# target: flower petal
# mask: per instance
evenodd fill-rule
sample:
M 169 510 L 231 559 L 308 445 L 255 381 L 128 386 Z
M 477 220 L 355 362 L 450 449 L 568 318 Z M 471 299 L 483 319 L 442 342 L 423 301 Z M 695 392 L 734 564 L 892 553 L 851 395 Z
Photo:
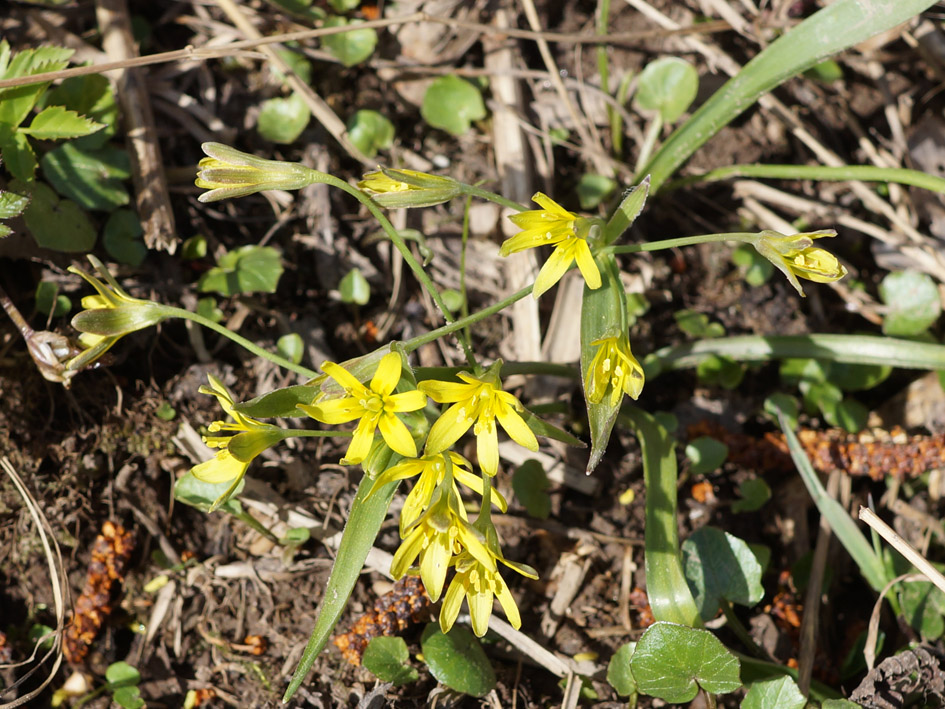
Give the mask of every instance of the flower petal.
M 494 422 L 489 422 L 493 425 L 486 426 L 482 426 L 480 431 L 476 437 L 477 443 L 477 454 L 482 471 L 489 476 L 495 476 L 498 469 L 499 457 L 497 437 Z
M 464 406 L 464 402 L 460 402 L 449 407 L 432 426 L 427 438 L 425 453 L 429 455 L 439 453 L 448 449 L 471 427 L 474 421 L 466 412 L 468 407 Z
M 539 297 L 557 283 L 568 269 L 573 258 L 563 242 L 556 248 L 541 269 L 535 282 L 533 290 L 533 297 L 537 299 Z
M 518 607 L 514 599 L 507 586 L 498 574 L 496 574 L 495 593 L 511 626 L 516 629 L 520 628 L 521 624 L 521 619 Z
M 340 365 L 326 360 L 320 367 L 322 371 L 333 379 L 345 389 L 351 393 L 361 393 L 366 387 L 355 377 L 350 372 Z
M 374 434 L 377 422 L 373 417 L 365 416 L 360 421 L 347 450 L 344 457 L 341 462 L 342 465 L 352 465 L 360 463 L 367 457 L 373 444 Z
M 427 395 L 418 390 L 414 390 L 391 395 L 388 397 L 385 406 L 386 410 L 394 412 L 411 412 L 423 408 L 427 402 Z
M 472 591 L 467 594 L 467 601 L 469 606 L 472 628 L 477 637 L 483 637 L 487 631 L 492 612 L 494 600 L 491 589 L 487 591 Z
M 474 393 L 475 385 L 471 385 L 467 383 L 449 382 L 434 380 L 425 380 L 418 383 L 418 389 L 436 402 L 439 403 L 454 403 L 470 397 Z
M 535 434 L 529 427 L 521 415 L 516 411 L 514 407 L 508 404 L 502 394 L 514 399 L 513 397 L 505 392 L 498 392 L 497 405 L 495 409 L 496 416 L 503 428 L 515 442 L 531 451 L 537 451 L 539 446 Z
M 469 582 L 464 577 L 457 574 L 453 579 L 445 595 L 439 614 L 439 623 L 441 630 L 444 634 L 449 632 L 458 616 L 466 590 L 465 584 Z
M 217 452 L 214 458 L 199 464 L 191 469 L 191 473 L 200 481 L 208 483 L 223 483 L 241 477 L 247 470 L 249 463 L 240 461 L 233 457 L 228 450 L 224 449 Z
M 435 535 L 421 555 L 420 570 L 420 575 L 431 601 L 436 602 L 441 595 L 452 553 L 449 534 L 444 532 Z
M 378 426 L 385 441 L 392 450 L 408 458 L 413 458 L 417 456 L 416 444 L 406 426 L 395 414 L 384 411 L 378 419 Z
M 366 413 L 364 408 L 356 397 L 344 397 L 344 398 L 328 400 L 313 405 L 297 404 L 298 408 L 305 412 L 310 417 L 325 424 L 334 425 L 348 422 L 361 417 Z
M 380 361 L 377 369 L 371 381 L 370 389 L 383 396 L 387 396 L 393 391 L 400 379 L 402 366 L 402 362 L 400 354 L 396 352 L 390 352 L 383 357 Z
M 390 569 L 391 575 L 395 580 L 402 578 L 422 550 L 425 539 L 425 529 L 420 525 L 407 536 L 396 551 L 392 560 Z
M 580 271 L 588 287 L 593 290 L 597 289 L 601 287 L 601 278 L 599 270 L 594 260 L 589 247 L 585 239 L 578 239 L 573 247 L 574 256 Z

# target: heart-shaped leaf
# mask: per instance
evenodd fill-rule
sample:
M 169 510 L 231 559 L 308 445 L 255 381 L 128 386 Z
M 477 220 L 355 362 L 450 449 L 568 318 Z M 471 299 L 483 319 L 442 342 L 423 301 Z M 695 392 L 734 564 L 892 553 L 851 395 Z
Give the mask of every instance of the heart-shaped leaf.
M 456 137 L 469 131 L 471 122 L 483 119 L 486 115 L 486 110 L 480 91 L 471 83 L 453 75 L 437 78 L 426 91 L 421 108 L 421 113 L 425 121 L 432 126 L 447 131 Z

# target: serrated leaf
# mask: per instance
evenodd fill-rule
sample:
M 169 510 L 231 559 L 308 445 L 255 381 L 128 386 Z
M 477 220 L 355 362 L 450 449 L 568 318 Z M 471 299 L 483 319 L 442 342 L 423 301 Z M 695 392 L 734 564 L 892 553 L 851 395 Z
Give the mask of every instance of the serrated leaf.
M 235 404 L 233 409 L 242 414 L 255 418 L 298 417 L 304 414 L 297 408 L 298 404 L 311 404 L 315 397 L 321 392 L 317 386 L 307 385 L 295 385 L 272 391 L 245 402 Z
M 64 69 L 75 50 L 62 47 L 48 46 L 19 52 L 13 56 L 0 79 L 22 77 Z M 16 128 L 23 122 L 49 84 L 49 82 L 34 83 L 0 90 L 0 123 Z
M 739 661 L 710 631 L 664 622 L 658 622 L 647 629 L 641 637 L 631 659 L 631 669 L 640 692 L 673 703 L 688 702 L 695 698 L 700 688 L 711 694 L 726 694 L 739 689 L 742 685 L 739 674 Z
M 698 89 L 698 74 L 692 65 L 679 57 L 663 57 L 648 64 L 640 74 L 636 98 L 637 103 L 645 110 L 658 111 L 664 124 L 674 122 L 682 115 L 695 99 Z
M 803 709 L 807 704 L 807 699 L 802 695 L 795 682 L 791 677 L 784 676 L 752 683 L 745 697 L 740 705 L 741 709 Z
M 62 106 L 50 106 L 35 116 L 28 128 L 20 128 L 20 131 L 34 138 L 42 140 L 59 140 L 79 137 L 92 134 L 105 126 Z
M 71 143 L 65 143 L 46 154 L 41 161 L 44 176 L 60 194 L 73 200 L 85 209 L 112 211 L 129 203 L 131 198 L 123 182 L 130 177 L 130 161 L 127 151 L 111 145 L 96 149 L 82 149 Z
M 512 484 L 516 499 L 523 505 L 530 516 L 539 519 L 547 519 L 551 510 L 551 500 L 546 491 L 550 486 L 547 476 L 541 464 L 535 460 L 527 460 L 514 471 L 512 479 Z
M 432 675 L 441 683 L 457 691 L 476 697 L 483 697 L 495 687 L 496 679 L 494 671 L 490 662 L 477 638 L 466 627 L 454 625 L 448 634 L 443 634 L 437 623 L 430 623 L 424 630 L 421 640 L 423 655 Z
M 487 114 L 480 90 L 469 82 L 452 75 L 437 78 L 426 91 L 421 107 L 421 113 L 425 121 L 432 126 L 447 131 L 456 137 L 468 132 L 471 122 L 483 119 Z
M 630 662 L 636 646 L 636 642 L 628 642 L 619 648 L 614 654 L 609 662 L 606 676 L 608 682 L 620 697 L 631 697 L 637 694 L 637 686 L 630 667 Z
M 20 215 L 29 204 L 29 197 L 11 192 L 7 191 L 0 191 L 0 219 L 9 219 Z
M 272 142 L 283 144 L 293 143 L 300 136 L 307 126 L 311 117 L 311 113 L 303 98 L 298 93 L 293 93 L 287 98 L 272 98 L 262 103 L 257 122 L 257 130 L 262 137 Z
M 42 183 L 34 183 L 30 188 L 31 201 L 24 213 L 24 220 L 33 237 L 39 246 L 66 253 L 87 252 L 93 248 L 96 238 L 95 230 L 84 211 L 74 202 L 65 199 L 61 200 L 50 187 Z
M 698 606 L 703 621 L 711 620 L 719 610 L 721 599 L 747 606 L 752 606 L 759 602 L 765 593 L 761 583 L 762 569 L 756 557 L 744 541 L 726 532 L 712 527 L 702 527 L 694 532 L 682 545 L 682 551 L 685 574 Z
M 136 212 L 128 209 L 119 209 L 111 213 L 103 229 L 102 242 L 107 252 L 118 262 L 136 267 L 142 264 L 147 255 L 147 248 L 142 240 L 143 230 Z
M 119 122 L 119 112 L 117 102 L 110 83 L 105 76 L 94 74 L 68 78 L 54 88 L 46 92 L 40 99 L 38 106 L 50 106 L 61 105 L 101 124 L 105 127 L 88 136 L 77 139 L 77 146 L 83 149 L 96 149 L 104 146 L 107 141 L 115 135 Z
M 879 293 L 888 308 L 883 324 L 883 333 L 895 337 L 907 337 L 917 335 L 929 328 L 941 314 L 941 301 L 935 282 L 926 274 L 915 271 L 908 270 L 888 274 L 880 284 Z
M 216 292 L 224 296 L 257 293 L 275 293 L 283 270 L 279 253 L 273 247 L 262 247 L 254 245 L 246 245 L 225 254 L 219 261 L 219 265 L 206 272 L 199 280 L 198 287 L 201 292 Z
M 9 131 L 5 126 L 0 125 L 0 152 L 7 169 L 15 179 L 25 182 L 32 182 L 38 164 L 33 149 L 26 136 L 18 131 L 14 132 Z
M 350 31 L 332 35 L 328 35 L 322 38 L 323 47 L 345 66 L 350 67 L 365 61 L 373 52 L 378 40 L 377 32 L 372 28 L 356 28 L 362 21 L 356 20 L 349 21 L 341 17 L 331 17 L 324 23 L 324 27 L 336 27 L 349 26 L 354 28 Z
M 416 681 L 419 677 L 419 672 L 408 664 L 409 654 L 406 643 L 401 637 L 386 637 L 382 636 L 371 639 L 364 652 L 361 663 L 366 668 L 382 681 L 392 683 L 396 686 Z

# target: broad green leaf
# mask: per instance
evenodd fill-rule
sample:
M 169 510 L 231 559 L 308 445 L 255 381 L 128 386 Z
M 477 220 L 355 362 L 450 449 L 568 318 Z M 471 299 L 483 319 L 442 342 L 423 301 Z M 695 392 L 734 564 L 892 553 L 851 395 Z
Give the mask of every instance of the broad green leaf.
M 838 0 L 815 13 L 781 36 L 757 55 L 734 77 L 716 91 L 691 117 L 670 136 L 639 174 L 651 174 L 654 192 L 710 138 L 737 116 L 750 107 L 762 96 L 786 80 L 839 52 L 901 23 L 935 4 L 935 0 Z
M 437 623 L 430 623 L 424 630 L 421 640 L 423 655 L 432 675 L 441 683 L 452 689 L 472 696 L 483 697 L 496 686 L 496 678 L 491 663 L 473 633 L 465 627 L 456 625 L 447 634 L 443 634 Z
M 819 412 L 823 414 L 824 418 L 833 426 L 839 426 L 836 414 L 837 407 L 843 399 L 843 395 L 840 389 L 829 382 L 813 383 L 803 380 L 799 385 L 803 398 L 805 410 L 810 414 L 814 415 Z
M 124 709 L 141 709 L 146 706 L 146 702 L 140 697 L 140 689 L 136 686 L 131 687 L 122 687 L 115 690 L 112 695 L 113 701 Z
M 807 705 L 807 700 L 801 693 L 793 679 L 789 677 L 780 677 L 752 683 L 745 697 L 740 705 L 741 709 L 804 709 Z
M 24 213 L 26 225 L 39 246 L 61 252 L 74 253 L 88 252 L 93 248 L 96 238 L 96 233 L 86 214 L 76 203 L 66 199 L 60 199 L 51 188 L 42 183 L 34 183 L 29 189 L 31 201 Z M 20 189 L 19 183 L 14 183 L 14 189 Z
M 372 28 L 355 28 L 362 23 L 358 20 L 349 21 L 341 17 L 330 17 L 322 26 L 327 27 L 335 27 L 352 26 L 352 30 L 347 32 L 324 36 L 321 41 L 324 48 L 345 66 L 350 67 L 360 63 L 369 58 L 374 51 L 378 38 L 376 31 Z
M 350 117 L 347 123 L 348 136 L 351 141 L 367 158 L 374 158 L 379 150 L 391 148 L 395 134 L 395 129 L 393 123 L 380 113 L 372 110 L 364 109 L 356 112 Z
M 547 476 L 541 464 L 535 460 L 527 460 L 514 471 L 512 479 L 512 484 L 516 499 L 523 505 L 530 516 L 539 519 L 547 519 L 551 509 L 551 500 L 547 492 L 550 486 Z
M 803 381 L 818 383 L 826 382 L 831 365 L 830 361 L 825 361 L 809 358 L 785 358 L 779 367 L 780 378 L 786 383 L 797 384 Z
M 607 680 L 619 696 L 626 697 L 633 697 L 637 692 L 637 686 L 630 667 L 630 662 L 636 646 L 636 642 L 628 642 L 620 647 L 613 655 L 608 665 Z
M 305 84 L 310 84 L 312 79 L 312 63 L 301 53 L 285 47 L 280 47 L 276 51 L 279 56 Z M 284 82 L 286 77 L 278 67 L 272 66 L 273 73 L 279 80 Z M 294 43 L 289 46 L 296 46 Z
M 9 219 L 20 215 L 25 209 L 29 202 L 29 197 L 12 192 L 6 191 L 0 191 L 0 219 Z
M 219 323 L 223 321 L 224 317 L 224 313 L 218 306 L 215 298 L 207 296 L 198 300 L 196 311 L 198 315 L 204 317 L 213 322 Z
M 305 679 L 318 655 L 327 643 L 345 607 L 386 514 L 400 481 L 396 481 L 373 490 L 373 479 L 366 475 L 361 480 L 348 517 L 332 570 L 324 591 L 324 595 L 312 633 L 283 698 L 284 703 L 288 701 Z
M 930 582 L 926 581 L 916 581 L 902 584 L 899 594 L 903 617 L 913 629 L 919 632 L 923 638 L 932 641 L 939 639 L 945 632 L 945 594 Z
M 883 324 L 884 333 L 891 336 L 906 337 L 917 335 L 929 328 L 941 315 L 941 303 L 939 293 L 934 281 L 926 274 L 910 270 L 891 273 L 884 278 L 879 287 L 880 296 L 888 308 Z
M 720 356 L 711 356 L 700 362 L 696 369 L 698 379 L 704 386 L 720 386 L 725 389 L 731 390 L 737 388 L 741 383 L 745 374 L 745 369 L 743 365 L 728 357 Z
M 687 309 L 675 311 L 674 317 L 680 329 L 685 333 L 695 338 L 711 338 L 724 336 L 725 332 L 724 327 L 718 323 L 711 323 L 707 314 Z
M 872 389 L 887 379 L 893 370 L 890 366 L 878 365 L 860 365 L 836 362 L 832 362 L 829 367 L 828 374 L 829 381 L 844 391 L 859 391 Z
M 41 98 L 40 105 L 44 107 L 60 105 L 104 125 L 104 129 L 95 134 L 96 139 L 106 139 L 115 133 L 118 119 L 118 108 L 116 99 L 110 83 L 107 78 L 99 74 L 67 78 L 54 88 L 44 94 Z M 85 147 L 101 147 L 101 145 L 92 146 L 88 138 L 82 141 Z
M 309 385 L 295 385 L 272 391 L 245 402 L 235 404 L 234 409 L 238 412 L 250 417 L 257 418 L 297 417 L 304 415 L 297 407 L 298 404 L 311 404 L 320 391 L 317 386 Z
M 610 177 L 598 174 L 587 173 L 582 175 L 576 188 L 580 206 L 582 210 L 590 210 L 595 208 L 602 202 L 617 188 L 617 182 Z
M 229 480 L 219 483 L 209 483 L 198 480 L 189 470 L 175 482 L 173 493 L 175 499 L 180 502 L 195 507 L 203 512 L 208 513 L 220 496 L 226 493 L 232 484 Z M 242 505 L 236 497 L 242 490 L 246 480 L 241 480 L 230 498 L 218 508 L 231 514 L 242 514 Z
M 471 122 L 483 119 L 486 115 L 486 109 L 479 89 L 471 83 L 453 75 L 437 78 L 426 91 L 421 108 L 421 113 L 425 121 L 432 126 L 446 131 L 455 136 L 463 135 L 469 130 Z
M 185 240 L 182 246 L 180 257 L 186 260 L 195 260 L 203 258 L 207 255 L 208 248 L 206 236 L 199 234 Z
M 728 456 L 728 446 L 720 441 L 709 436 L 701 436 L 689 442 L 685 450 L 686 457 L 691 461 L 690 474 L 695 475 L 701 475 L 718 470 L 724 463 Z
M 835 410 L 836 424 L 831 424 L 840 426 L 850 433 L 857 433 L 866 429 L 869 415 L 869 409 L 862 403 L 854 399 L 848 398 L 844 398 L 837 406 Z
M 32 182 L 38 163 L 34 151 L 25 134 L 18 131 L 13 132 L 0 125 L 0 152 L 7 169 L 15 179 L 25 182 Z
M 698 74 L 693 66 L 683 59 L 676 57 L 663 57 L 652 62 L 645 67 L 639 76 L 636 100 L 639 106 L 646 110 L 659 112 L 661 118 L 664 123 L 673 123 L 682 115 L 695 99 L 698 89 Z
M 288 98 L 274 98 L 264 101 L 261 107 L 257 122 L 257 130 L 263 138 L 275 143 L 286 144 L 293 143 L 300 136 L 307 126 L 311 117 L 310 111 L 303 98 L 298 93 L 292 93 Z
M 66 296 L 60 294 L 60 288 L 58 284 L 48 281 L 42 281 L 37 284 L 35 295 L 36 305 L 37 311 L 53 317 L 60 317 L 67 314 L 71 310 L 72 306 L 71 300 Z
M 130 161 L 127 151 L 110 145 L 97 149 L 80 149 L 73 143 L 65 143 L 46 154 L 41 161 L 44 176 L 60 194 L 73 200 L 85 209 L 111 211 L 129 203 L 130 197 L 124 183 L 130 176 Z
M 694 532 L 682 545 L 682 554 L 686 577 L 700 610 L 703 621 L 709 621 L 717 615 L 722 599 L 750 607 L 759 602 L 765 593 L 760 581 L 763 571 L 756 557 L 744 541 L 728 533 L 712 527 L 702 527 Z
M 370 286 L 360 270 L 356 268 L 352 268 L 341 280 L 339 284 L 339 291 L 342 302 L 363 305 L 367 304 L 370 298 Z
M 786 417 L 792 428 L 797 428 L 798 424 L 799 406 L 797 399 L 794 397 L 784 393 L 778 392 L 767 397 L 764 402 L 763 407 L 764 412 L 771 421 L 776 422 L 779 411 Z
M 659 621 L 670 621 L 694 627 L 702 627 L 701 619 L 684 574 L 679 550 L 677 520 L 677 470 L 674 441 L 652 416 L 638 407 L 627 404 L 621 418 L 622 423 L 634 429 L 640 442 L 646 491 L 645 554 L 645 570 L 648 598 L 654 617 Z
M 732 251 L 732 261 L 740 270 L 745 281 L 751 286 L 758 287 L 769 280 L 774 271 L 774 265 L 749 244 L 741 244 Z
M 206 272 L 199 280 L 198 287 L 201 292 L 216 292 L 223 296 L 244 295 L 260 292 L 265 293 L 275 293 L 283 269 L 279 253 L 273 247 L 262 247 L 254 245 L 247 245 L 222 255 L 217 266 Z
M 109 683 L 111 689 L 137 685 L 141 679 L 140 673 L 136 668 L 125 662 L 121 661 L 111 664 L 106 670 L 106 678 Z
M 135 211 L 128 209 L 118 209 L 110 214 L 102 233 L 102 243 L 109 255 L 117 261 L 135 267 L 140 266 L 146 257 L 148 251 L 142 239 L 143 229 Z
M 695 698 L 700 688 L 711 694 L 725 694 L 738 690 L 742 685 L 739 674 L 739 661 L 710 631 L 664 622 L 658 622 L 647 629 L 638 642 L 630 662 L 632 672 L 640 692 L 673 703 L 688 702 Z
M 304 344 L 301 337 L 296 333 L 289 333 L 279 338 L 277 342 L 277 351 L 279 355 L 297 365 L 301 362 L 304 352 Z
M 738 492 L 741 499 L 734 501 L 731 508 L 734 513 L 753 512 L 759 509 L 771 498 L 772 494 L 770 487 L 763 478 L 750 478 L 742 481 L 739 485 Z
M 383 636 L 374 638 L 368 643 L 360 663 L 382 681 L 392 683 L 396 686 L 416 681 L 419 677 L 419 672 L 408 664 L 409 654 L 406 643 L 401 637 L 387 637 Z
M 79 137 L 92 134 L 105 126 L 62 106 L 50 106 L 35 116 L 28 128 L 20 128 L 20 132 L 25 133 L 33 138 L 43 140 L 59 140 Z

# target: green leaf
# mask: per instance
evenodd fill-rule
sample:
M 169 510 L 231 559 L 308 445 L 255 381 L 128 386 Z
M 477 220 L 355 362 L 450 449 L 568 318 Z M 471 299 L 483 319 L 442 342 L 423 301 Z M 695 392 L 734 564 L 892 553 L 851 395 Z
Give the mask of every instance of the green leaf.
M 803 73 L 806 77 L 811 78 L 824 83 L 830 83 L 842 80 L 844 76 L 842 68 L 839 63 L 833 60 L 827 60 L 815 65 Z
M 13 55 L 0 78 L 5 79 L 29 76 L 42 73 L 63 70 L 68 64 L 68 59 L 73 55 L 74 50 L 62 47 L 48 46 L 35 49 L 28 49 Z M 18 127 L 25 119 L 49 84 L 49 81 L 30 84 L 0 90 L 0 122 L 14 128 Z
M 697 377 L 704 386 L 720 386 L 729 390 L 737 388 L 743 380 L 745 372 L 744 366 L 730 358 L 722 356 L 710 356 L 700 362 L 696 368 Z
M 772 494 L 770 487 L 763 478 L 749 478 L 741 482 L 737 491 L 742 498 L 732 503 L 731 509 L 735 513 L 753 512 L 759 509 L 771 498 Z
M 301 53 L 285 47 L 282 47 L 276 50 L 277 54 L 302 81 L 306 84 L 310 84 L 312 79 L 312 63 Z M 285 82 L 286 76 L 278 67 L 274 66 L 272 68 L 273 73 L 280 81 Z M 298 47 L 295 43 L 290 44 L 290 46 Z
M 611 244 L 623 235 L 632 225 L 642 211 L 649 193 L 650 185 L 649 177 L 645 177 L 637 186 L 633 187 L 626 192 L 618 208 L 604 228 L 602 238 L 602 244 L 606 246 Z
M 450 75 L 437 78 L 426 91 L 421 108 L 421 113 L 425 121 L 432 126 L 446 131 L 455 136 L 463 135 L 469 130 L 471 122 L 485 118 L 486 110 L 480 91 L 472 84 L 456 76 Z
M 265 0 L 271 5 L 277 8 L 301 19 L 313 22 L 323 20 L 326 15 L 325 11 L 319 7 L 312 7 L 313 0 Z
M 744 699 L 740 705 L 741 709 L 804 709 L 807 705 L 807 700 L 801 693 L 793 679 L 785 676 L 752 683 Z
M 690 470 L 692 475 L 701 475 L 718 470 L 724 463 L 728 455 L 728 446 L 721 442 L 709 436 L 701 436 L 689 442 L 686 447 L 685 452 L 686 456 L 692 463 Z
M 165 400 L 155 411 L 155 416 L 164 421 L 171 421 L 176 417 L 177 413 L 176 409 Z
M 673 703 L 688 702 L 695 698 L 700 688 L 711 694 L 727 694 L 742 687 L 739 675 L 739 661 L 710 631 L 664 622 L 658 622 L 647 629 L 641 637 L 631 659 L 631 669 L 640 692 Z
M 362 479 L 355 498 L 351 504 L 350 511 L 331 573 L 324 591 L 323 600 L 311 636 L 282 701 L 287 702 L 303 682 L 319 654 L 326 644 L 343 611 L 386 514 L 400 481 L 393 482 L 373 491 L 373 480 L 366 474 Z
M 754 287 L 760 286 L 769 280 L 774 271 L 774 265 L 749 244 L 741 244 L 732 251 L 732 262 L 739 267 L 743 277 L 748 284 Z
M 698 74 L 694 67 L 679 57 L 663 57 L 648 64 L 640 74 L 636 98 L 638 105 L 645 110 L 658 111 L 663 123 L 673 123 L 682 115 L 695 99 L 698 89 Z
M 29 197 L 8 191 L 0 191 L 0 219 L 9 219 L 18 216 L 25 210 L 29 203 Z
M 277 353 L 281 356 L 295 364 L 300 364 L 304 353 L 304 344 L 301 337 L 296 333 L 290 333 L 279 338 L 277 342 Z
M 361 5 L 361 0 L 328 0 L 328 4 L 337 12 L 342 13 L 351 11 L 356 9 Z
M 945 632 L 945 594 L 930 582 L 926 581 L 916 581 L 901 584 L 899 596 L 902 609 L 902 615 L 913 629 L 919 632 L 923 638 L 932 641 L 939 639 Z
M 356 112 L 350 117 L 347 123 L 348 136 L 352 143 L 368 158 L 374 158 L 379 150 L 392 147 L 395 131 L 393 123 L 377 111 L 364 109 Z
M 216 299 L 210 296 L 198 299 L 196 310 L 197 314 L 210 320 L 217 323 L 221 322 L 224 318 L 224 313 L 217 305 Z
M 836 414 L 837 407 L 843 399 L 843 395 L 839 388 L 829 382 L 813 383 L 802 381 L 799 386 L 802 394 L 806 411 L 811 414 L 821 412 L 830 425 L 835 426 L 839 425 Z
M 42 281 L 37 284 L 35 295 L 36 305 L 37 311 L 53 317 L 60 317 L 69 313 L 72 307 L 71 300 L 66 296 L 59 293 L 60 289 L 59 285 L 55 283 L 47 281 Z
M 610 177 L 598 174 L 587 173 L 582 175 L 576 187 L 581 210 L 592 210 L 608 197 L 617 187 L 617 182 Z
M 551 487 L 542 465 L 537 460 L 527 460 L 513 472 L 512 484 L 515 496 L 525 508 L 527 513 L 532 517 L 539 519 L 547 519 L 551 509 L 551 500 L 546 491 Z
M 24 213 L 25 222 L 33 237 L 39 246 L 61 252 L 74 253 L 89 252 L 96 242 L 96 233 L 85 212 L 73 201 L 59 198 L 51 188 L 42 183 L 33 183 L 29 189 L 31 201 Z M 13 189 L 21 189 L 18 185 Z
M 382 636 L 371 639 L 364 652 L 361 663 L 366 668 L 382 681 L 392 683 L 397 686 L 416 681 L 419 677 L 418 671 L 408 664 L 409 654 L 406 643 L 401 637 L 386 637 Z
M 827 381 L 831 363 L 827 361 L 809 358 L 787 358 L 780 364 L 779 373 L 783 382 L 790 384 L 797 384 L 803 381 L 822 383 Z
M 103 230 L 102 239 L 103 245 L 110 256 L 120 263 L 136 267 L 140 266 L 146 257 L 148 250 L 142 240 L 143 230 L 140 221 L 136 212 L 129 209 L 118 209 L 110 214 Z
M 441 296 L 445 304 L 450 311 L 455 313 L 459 312 L 466 302 L 464 296 L 460 291 L 453 289 L 446 289 L 441 292 Z
M 205 257 L 208 250 L 207 240 L 204 235 L 199 234 L 185 240 L 182 246 L 181 257 L 186 260 L 197 260 Z
M 796 398 L 787 394 L 779 392 L 771 395 L 766 398 L 763 405 L 763 409 L 767 417 L 776 423 L 779 410 L 786 417 L 792 428 L 797 428 L 798 424 L 799 406 Z
M 261 107 L 257 122 L 257 130 L 263 138 L 272 142 L 282 144 L 289 144 L 297 140 L 309 123 L 311 116 L 310 111 L 303 98 L 298 93 L 293 93 L 287 98 L 274 98 L 264 101 Z
M 619 696 L 626 697 L 632 697 L 637 694 L 637 686 L 630 667 L 630 662 L 636 646 L 636 642 L 628 642 L 622 646 L 614 653 L 608 665 L 607 674 L 607 680 Z
M 521 413 L 522 418 L 536 436 L 543 437 L 558 441 L 570 446 L 576 447 L 585 448 L 586 444 L 566 431 L 552 424 L 538 416 L 528 409 L 524 409 Z
M 872 389 L 887 379 L 892 371 L 892 367 L 885 365 L 872 365 L 831 362 L 829 366 L 828 375 L 829 381 L 844 391 L 859 391 Z
M 138 670 L 134 667 L 123 661 L 112 663 L 106 670 L 105 675 L 111 689 L 134 686 L 140 683 L 141 676 Z
M 869 409 L 862 403 L 854 399 L 844 398 L 837 406 L 835 410 L 837 425 L 843 428 L 850 433 L 858 433 L 866 428 L 869 415 Z
M 311 385 L 295 385 L 272 391 L 245 402 L 235 404 L 233 409 L 242 414 L 255 418 L 298 417 L 303 413 L 297 408 L 298 404 L 311 404 L 320 391 L 319 387 Z
M 345 66 L 350 67 L 362 62 L 369 58 L 373 52 L 378 40 L 377 32 L 371 28 L 362 28 L 323 37 L 322 42 L 324 48 Z M 348 26 L 355 27 L 362 22 L 358 20 L 349 21 L 341 17 L 331 17 L 324 23 L 324 27 L 339 27 Z
M 683 309 L 675 312 L 674 317 L 679 328 L 685 333 L 695 338 L 711 338 L 724 336 L 725 332 L 724 327 L 718 323 L 711 323 L 707 314 L 687 309 Z
M 939 293 L 934 281 L 926 274 L 910 270 L 891 273 L 884 278 L 879 287 L 880 296 L 888 308 L 883 324 L 884 333 L 891 336 L 906 337 L 917 335 L 929 328 L 941 315 L 941 303 Z
M 146 706 L 145 701 L 140 696 L 140 689 L 135 685 L 134 687 L 125 687 L 117 689 L 113 692 L 112 698 L 114 702 L 125 709 L 140 709 Z
M 110 145 L 97 149 L 81 149 L 73 143 L 65 143 L 45 155 L 41 161 L 43 174 L 58 192 L 86 209 L 110 211 L 129 203 L 130 197 L 123 181 L 130 177 L 130 161 L 126 151 Z
M 423 631 L 421 645 L 424 658 L 432 674 L 438 681 L 454 690 L 476 697 L 483 697 L 496 686 L 496 678 L 492 666 L 476 637 L 466 627 L 454 625 L 448 634 L 443 634 L 437 623 L 430 623 Z
M 232 481 L 226 481 L 219 483 L 209 483 L 198 480 L 189 470 L 175 482 L 173 493 L 175 500 L 194 507 L 205 513 L 209 512 L 221 495 L 225 494 L 232 485 Z M 242 490 L 245 484 L 245 480 L 240 480 L 237 486 L 227 501 L 220 505 L 219 509 L 234 515 L 242 513 L 242 506 L 238 499 L 234 499 Z
M 283 269 L 279 253 L 274 248 L 266 246 L 246 245 L 223 255 L 219 260 L 218 265 L 205 273 L 198 282 L 198 289 L 202 292 L 215 292 L 227 297 L 240 294 L 265 293 L 275 293 Z
M 20 131 L 36 139 L 45 140 L 59 140 L 79 137 L 89 135 L 102 129 L 104 125 L 61 106 L 50 106 L 35 116 L 28 128 L 20 128 Z
M 32 182 L 38 163 L 34 152 L 25 134 L 6 130 L 4 126 L 0 124 L 0 153 L 7 168 L 15 179 L 25 182 Z
M 855 702 L 845 699 L 827 699 L 821 703 L 821 709 L 863 709 L 861 705 Z
M 763 571 L 756 557 L 744 541 L 728 533 L 712 527 L 702 527 L 694 532 L 682 545 L 683 562 L 687 580 L 693 592 L 703 620 L 708 621 L 716 616 L 722 599 L 750 607 L 759 602 L 765 593 L 760 581 Z
M 342 278 L 339 284 L 339 290 L 342 302 L 352 304 L 363 305 L 367 304 L 370 298 L 370 286 L 365 278 L 358 268 L 353 268 Z

